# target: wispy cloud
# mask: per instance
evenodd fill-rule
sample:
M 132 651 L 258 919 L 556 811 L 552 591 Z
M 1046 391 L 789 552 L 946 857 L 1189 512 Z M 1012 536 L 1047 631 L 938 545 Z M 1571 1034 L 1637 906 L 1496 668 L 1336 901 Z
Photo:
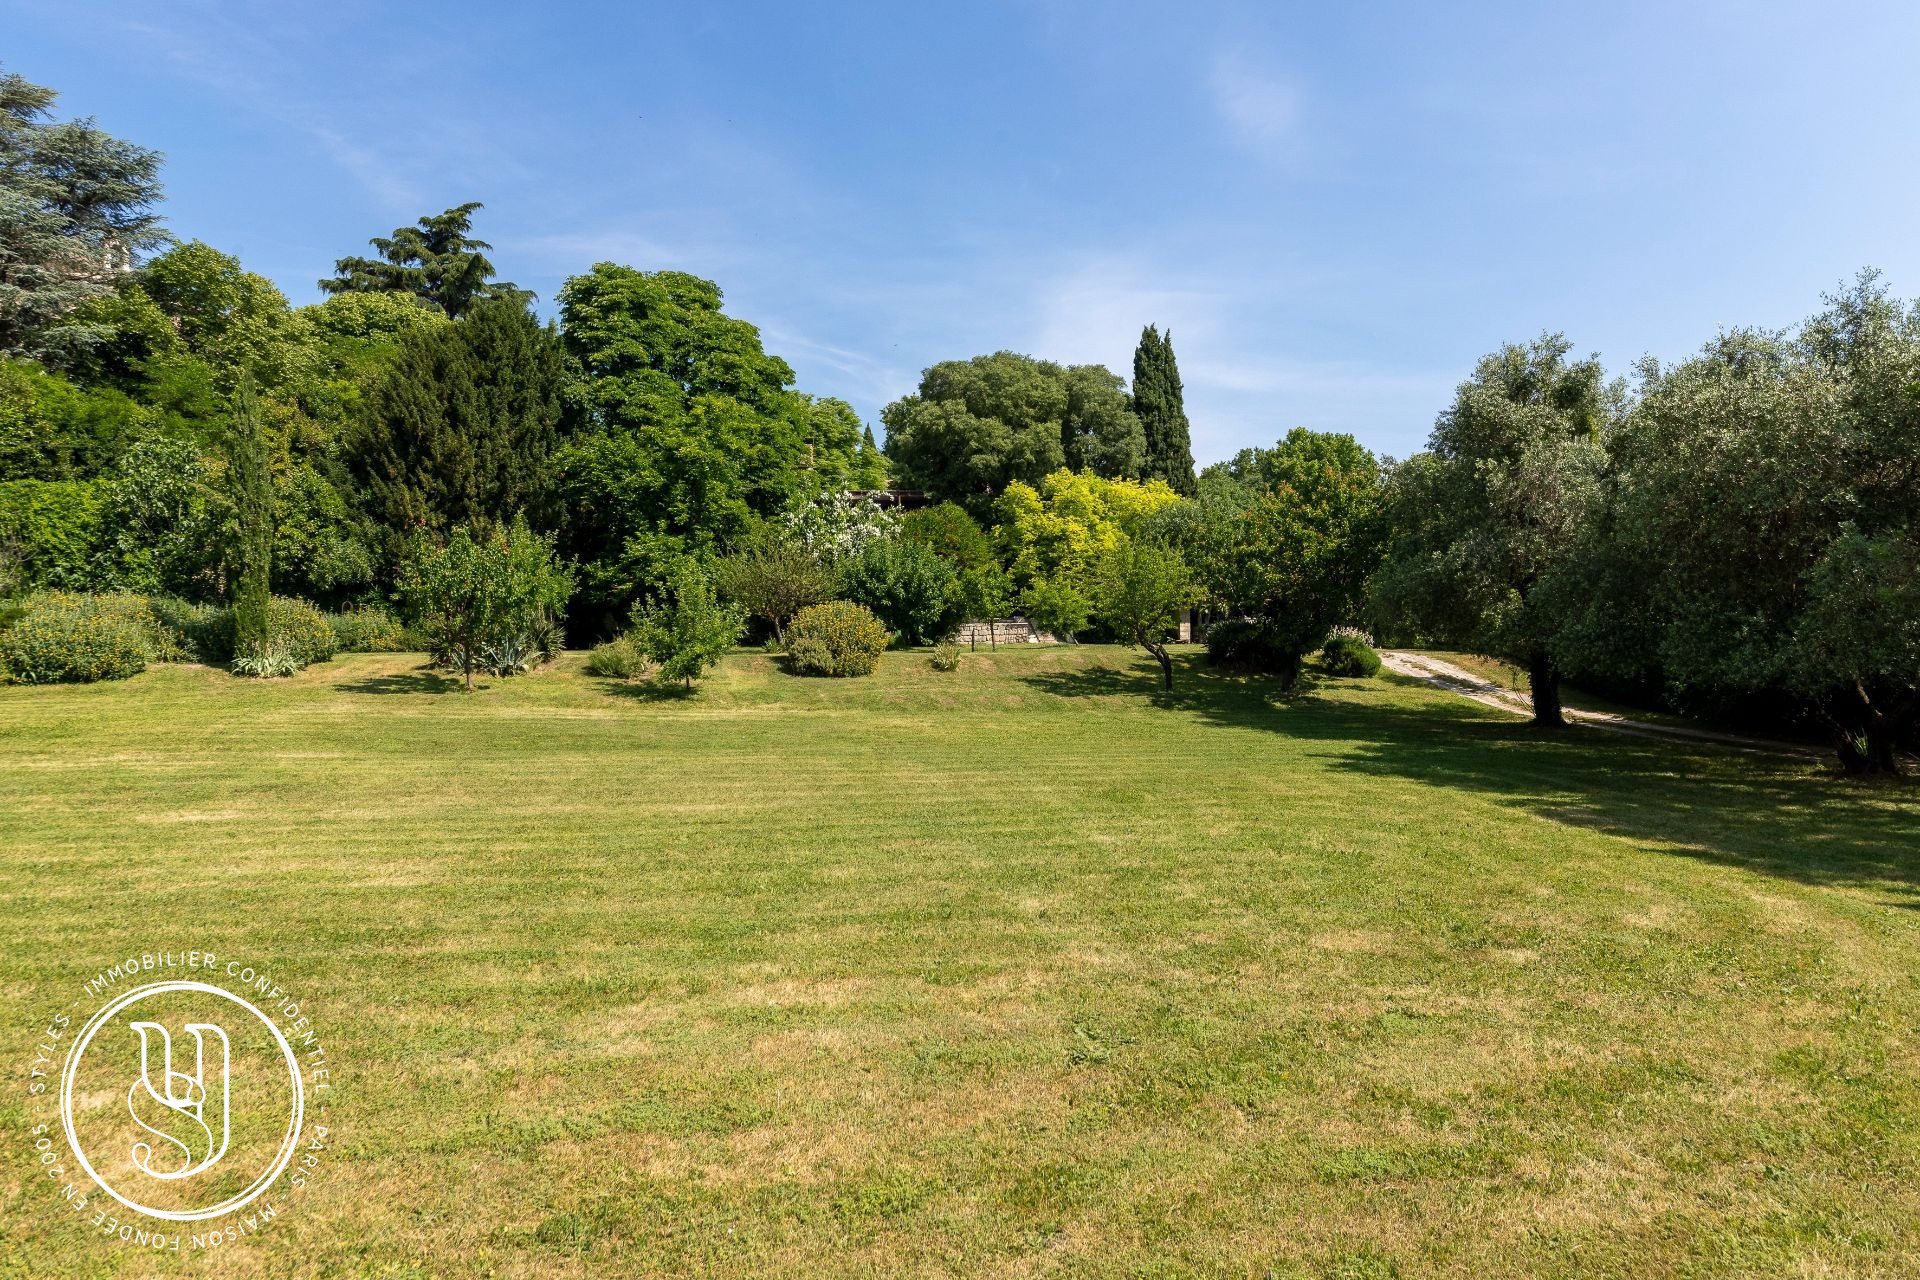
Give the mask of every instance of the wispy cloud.
M 768 322 L 760 325 L 766 348 L 786 358 L 804 373 L 799 382 L 803 388 L 831 384 L 832 394 L 861 403 L 884 404 L 914 389 L 918 372 L 890 364 L 866 353 L 813 339 L 781 322 Z M 833 377 L 824 380 L 816 376 L 820 370 L 831 370 Z
M 1100 363 L 1126 374 L 1142 329 L 1150 323 L 1198 339 L 1216 331 L 1228 301 L 1217 287 L 1130 255 L 1112 254 L 1089 258 L 1045 280 L 1032 306 L 1031 355 L 1068 363 Z
M 200 19 L 214 28 L 211 38 L 191 39 L 177 30 L 136 19 L 123 20 L 122 27 L 161 54 L 180 76 L 222 97 L 247 113 L 269 117 L 302 133 L 378 203 L 396 211 L 416 210 L 422 199 L 414 168 L 352 137 L 331 122 L 332 118 L 320 103 L 300 101 L 291 96 L 290 77 L 272 74 L 282 50 L 249 27 L 210 9 Z
M 1255 68 L 1238 53 L 1225 53 L 1216 59 L 1208 82 L 1214 105 L 1236 140 L 1251 149 L 1266 152 L 1295 141 L 1302 101 L 1300 89 L 1292 79 L 1272 70 Z
M 590 263 L 612 262 L 646 271 L 681 268 L 696 263 L 708 268 L 720 257 L 711 246 L 697 250 L 684 249 L 624 228 L 578 229 L 577 230 L 523 237 L 516 242 L 515 251 L 538 262 L 556 262 L 574 271 L 583 270 Z
M 306 130 L 337 165 L 351 176 L 374 198 L 387 207 L 404 210 L 422 207 L 424 201 L 419 187 L 403 168 L 394 164 L 375 151 L 354 142 L 328 126 L 308 124 Z

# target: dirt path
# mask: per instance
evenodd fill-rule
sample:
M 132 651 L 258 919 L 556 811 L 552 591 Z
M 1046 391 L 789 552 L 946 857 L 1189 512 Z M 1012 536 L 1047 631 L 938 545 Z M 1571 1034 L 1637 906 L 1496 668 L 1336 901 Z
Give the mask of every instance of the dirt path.
M 1531 718 L 1533 711 L 1529 694 L 1495 684 L 1445 660 L 1406 651 L 1381 651 L 1380 657 L 1390 671 L 1448 690 L 1498 710 Z M 1795 755 L 1823 760 L 1827 753 L 1805 744 L 1634 719 L 1612 713 L 1564 708 L 1568 721 L 1612 731 L 1637 735 L 1686 739 L 1720 744 L 1741 750 Z

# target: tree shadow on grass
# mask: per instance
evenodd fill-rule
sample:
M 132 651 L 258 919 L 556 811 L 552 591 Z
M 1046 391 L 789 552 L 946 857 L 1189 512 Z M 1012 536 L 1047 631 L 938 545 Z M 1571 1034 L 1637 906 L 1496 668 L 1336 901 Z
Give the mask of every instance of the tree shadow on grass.
M 1176 667 L 1174 692 L 1158 695 L 1157 668 L 1143 658 L 1130 669 L 1096 668 L 1025 676 L 1028 686 L 1063 697 L 1140 696 L 1223 727 L 1260 730 L 1328 744 L 1330 768 L 1476 792 L 1548 819 L 1807 884 L 1890 887 L 1903 896 L 1896 905 L 1920 909 L 1920 785 L 1862 783 L 1805 760 L 1745 752 L 1710 744 L 1642 738 L 1578 726 L 1545 731 L 1460 698 L 1437 693 L 1410 707 L 1378 699 L 1338 699 L 1314 695 L 1345 683 L 1306 684 L 1283 696 L 1274 681 L 1220 673 L 1189 655 Z M 1420 684 L 1405 677 L 1383 674 L 1378 681 L 1405 688 Z
M 339 692 L 355 694 L 383 695 L 392 694 L 440 694 L 464 690 L 464 681 L 429 668 L 424 667 L 414 671 L 394 674 L 367 676 L 352 680 L 338 682 L 333 686 Z
M 647 702 L 670 703 L 684 701 L 693 697 L 698 689 L 678 683 L 662 684 L 652 680 L 627 680 L 615 678 L 600 678 L 596 682 L 604 692 L 612 696 Z

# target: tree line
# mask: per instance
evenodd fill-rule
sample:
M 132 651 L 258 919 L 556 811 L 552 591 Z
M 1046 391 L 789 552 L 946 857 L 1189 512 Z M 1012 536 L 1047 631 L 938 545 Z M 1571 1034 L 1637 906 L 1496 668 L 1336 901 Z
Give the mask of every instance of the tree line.
M 1920 315 L 1867 275 L 1793 332 L 1730 331 L 1674 366 L 1645 361 L 1627 383 L 1553 334 L 1488 355 L 1437 418 L 1427 449 L 1404 461 L 1377 458 L 1350 436 L 1301 430 L 1196 472 L 1171 335 L 1145 327 L 1128 380 L 1100 365 L 1065 365 L 1008 351 L 930 365 L 913 391 L 883 409 L 884 447 L 846 402 L 810 395 L 707 279 L 602 262 L 566 280 L 545 323 L 528 292 L 498 279 L 469 202 L 401 228 L 338 260 L 323 302 L 294 308 L 273 284 L 207 244 L 171 241 L 160 222 L 159 155 L 81 122 L 52 119 L 53 91 L 6 74 L 0 93 L 0 599 L 48 589 L 140 593 L 232 604 L 241 633 L 260 630 L 274 595 L 334 608 L 468 599 L 490 573 L 530 583 L 519 618 L 562 616 L 576 643 L 608 638 L 644 620 L 652 635 L 720 635 L 727 627 L 669 614 L 682 597 L 755 618 L 777 644 L 801 609 L 832 599 L 858 602 L 909 643 L 1016 611 L 1058 636 L 1128 639 L 1149 649 L 1172 681 L 1166 629 L 1188 607 L 1213 621 L 1213 656 L 1292 680 L 1333 628 L 1360 623 L 1395 641 L 1454 644 L 1509 658 L 1529 671 L 1538 721 L 1557 725 L 1564 680 L 1686 710 L 1817 720 L 1850 770 L 1894 772 L 1920 718 Z M 890 489 L 923 492 L 930 506 L 906 515 L 868 496 Z

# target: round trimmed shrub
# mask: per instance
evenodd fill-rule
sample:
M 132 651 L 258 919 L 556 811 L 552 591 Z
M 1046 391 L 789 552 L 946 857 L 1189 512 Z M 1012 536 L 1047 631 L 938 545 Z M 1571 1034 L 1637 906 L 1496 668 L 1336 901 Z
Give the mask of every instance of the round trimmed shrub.
M 1382 664 L 1376 652 L 1357 637 L 1344 634 L 1334 634 L 1322 649 L 1320 657 L 1322 668 L 1331 676 L 1346 678 L 1369 678 L 1378 674 Z
M 29 599 L 25 610 L 0 636 L 0 672 L 7 681 L 26 684 L 96 681 L 123 679 L 143 671 L 147 662 L 153 624 L 151 614 L 146 614 L 144 624 L 124 598 L 105 605 L 100 597 L 55 593 Z
M 1230 669 L 1275 675 L 1289 689 L 1300 675 L 1305 657 L 1318 645 L 1324 633 L 1317 628 L 1307 631 L 1308 623 L 1287 617 L 1265 619 L 1237 619 L 1218 622 L 1208 628 L 1205 638 L 1210 663 Z
M 870 675 L 891 638 L 887 628 L 867 607 L 849 601 L 837 600 L 808 607 L 795 616 L 786 633 L 788 655 L 793 670 L 801 674 L 835 677 Z

